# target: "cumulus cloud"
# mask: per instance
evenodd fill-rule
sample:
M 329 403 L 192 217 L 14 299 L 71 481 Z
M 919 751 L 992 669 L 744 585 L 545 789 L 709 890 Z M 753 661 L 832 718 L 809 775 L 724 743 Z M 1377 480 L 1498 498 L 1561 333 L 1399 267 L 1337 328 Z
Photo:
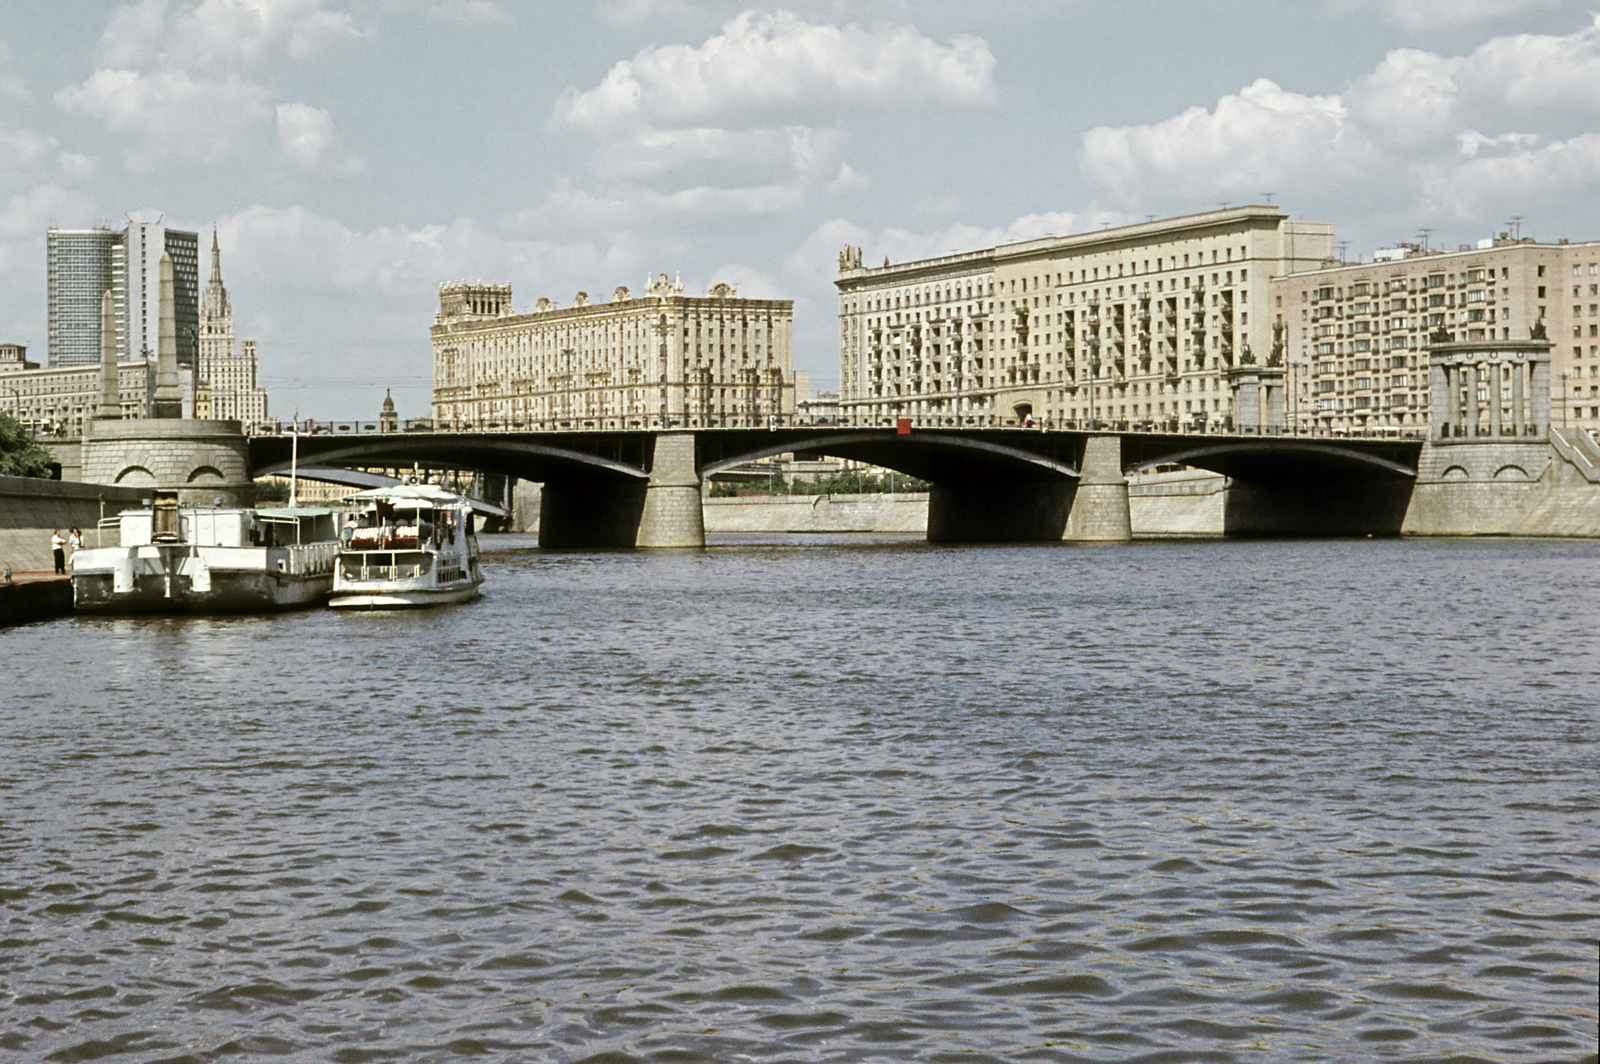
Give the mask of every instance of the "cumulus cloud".
M 130 135 L 136 142 L 125 158 L 131 169 L 146 170 L 171 157 L 211 164 L 238 148 L 255 130 L 278 119 L 280 138 L 285 134 L 285 119 L 252 69 L 275 55 L 301 59 L 338 41 L 363 35 L 349 14 L 324 8 L 322 0 L 206 0 L 174 10 L 166 0 L 140 0 L 114 9 L 102 37 L 100 65 L 89 77 L 56 93 L 55 101 L 64 111 L 100 120 L 109 130 Z M 320 131 L 312 108 L 293 103 L 287 118 L 289 141 L 281 141 L 286 159 L 301 166 L 337 158 L 342 165 L 350 162 L 333 150 L 331 116 Z
M 1264 79 L 1219 100 L 1213 109 L 1196 108 L 1152 125 L 1095 128 L 1083 135 L 1079 161 L 1083 175 L 1127 208 L 1160 201 L 1161 208 L 1259 196 L 1261 190 L 1293 187 L 1303 194 L 1336 196 L 1345 188 L 1383 188 L 1390 203 L 1408 200 L 1416 214 L 1467 217 L 1496 203 L 1509 205 L 1519 190 L 1595 189 L 1591 144 L 1585 137 L 1554 141 L 1503 126 L 1546 127 L 1553 116 L 1587 120 L 1600 108 L 1600 15 L 1570 35 L 1523 34 L 1494 38 L 1465 56 L 1443 56 L 1417 49 L 1396 49 L 1339 95 L 1306 96 Z
M 1506 17 L 1534 8 L 1555 6 L 1560 0 L 1335 0 L 1334 7 L 1345 9 L 1376 9 L 1387 19 L 1409 30 L 1418 31 L 1478 22 Z
M 984 40 L 964 35 L 942 44 L 908 25 L 840 25 L 806 20 L 793 14 L 747 11 L 732 18 L 702 43 L 653 46 L 613 65 L 597 86 L 564 92 L 549 117 L 548 128 L 582 133 L 598 142 L 591 167 L 610 187 L 593 193 L 564 184 L 537 210 L 523 216 L 522 223 L 601 224 L 614 230 L 629 223 L 721 213 L 744 217 L 792 210 L 815 196 L 847 196 L 868 186 L 869 178 L 845 162 L 844 114 L 859 107 L 988 106 L 997 101 L 993 56 Z M 667 11 L 657 0 L 630 0 L 612 14 L 642 17 Z
M 295 58 L 303 58 L 337 41 L 362 35 L 349 14 L 325 9 L 320 0 L 205 0 L 193 7 L 170 13 L 166 0 L 144 0 L 116 9 L 101 40 L 105 61 L 112 66 L 139 66 L 165 57 L 196 69 L 224 69 L 259 61 L 278 49 Z
M 276 105 L 277 132 L 281 150 L 286 161 L 302 169 L 332 168 L 345 171 L 362 169 L 360 161 L 345 155 L 341 147 L 333 118 L 327 110 L 299 102 Z
M 147 171 L 164 158 L 175 156 L 210 163 L 224 155 L 244 131 L 270 115 L 265 88 L 235 76 L 223 78 L 195 77 L 184 71 L 167 69 L 150 72 L 122 69 L 99 69 L 81 84 L 58 91 L 55 102 L 65 111 L 101 120 L 111 130 L 135 135 L 140 143 L 127 155 L 130 168 Z
M 734 115 L 836 107 L 846 104 L 896 105 L 914 102 L 937 102 L 962 105 L 994 103 L 994 58 L 984 40 L 960 35 L 948 45 L 939 44 L 910 27 L 810 24 L 792 15 L 745 12 L 698 47 L 680 44 L 643 49 L 632 59 L 616 63 L 597 87 L 586 91 L 569 90 L 558 102 L 553 119 L 559 123 L 585 129 L 605 129 L 636 121 L 664 124 L 699 123 Z
M 13 174 L 35 169 L 54 156 L 59 144 L 55 137 L 38 133 L 28 129 L 10 130 L 0 127 L 0 173 Z
M 8 241 L 40 239 L 49 225 L 69 226 L 85 224 L 93 215 L 94 201 L 84 194 L 54 185 L 42 185 L 11 196 L 4 209 L 0 211 L 0 241 Z
M 729 188 L 703 185 L 667 192 L 641 186 L 628 185 L 597 193 L 579 187 L 569 179 L 562 179 L 539 207 L 514 214 L 510 224 L 519 231 L 532 232 L 552 230 L 621 232 L 649 223 L 668 225 L 676 221 L 697 221 L 709 216 L 758 217 L 792 209 L 803 202 L 804 190 L 793 182 Z

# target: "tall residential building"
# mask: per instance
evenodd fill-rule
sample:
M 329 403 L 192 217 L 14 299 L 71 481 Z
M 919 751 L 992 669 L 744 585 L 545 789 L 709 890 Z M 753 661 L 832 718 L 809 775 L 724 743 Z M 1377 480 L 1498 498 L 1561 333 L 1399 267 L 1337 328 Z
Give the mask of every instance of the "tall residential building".
M 163 222 L 128 221 L 123 229 L 47 230 L 47 283 L 48 363 L 51 367 L 93 364 L 99 362 L 100 293 L 112 289 L 117 318 L 119 358 L 125 361 L 156 358 L 159 334 L 160 256 L 168 251 L 173 257 L 178 363 L 193 368 L 198 357 L 198 233 L 165 228 Z
M 209 282 L 199 306 L 197 377 L 208 386 L 210 418 L 238 420 L 248 425 L 267 418 L 267 394 L 257 384 L 258 367 L 255 340 L 244 340 L 241 352 L 235 353 L 234 321 L 230 298 L 222 280 L 217 236 L 214 229 Z
M 1288 354 L 1288 419 L 1301 427 L 1337 433 L 1378 429 L 1425 430 L 1431 423 L 1428 350 L 1432 341 L 1524 340 L 1541 333 L 1551 341 L 1550 404 L 1553 424 L 1600 428 L 1600 241 L 1544 243 L 1501 236 L 1455 252 L 1429 251 L 1406 245 L 1378 252 L 1373 262 L 1340 265 L 1278 278 L 1271 285 L 1274 320 L 1282 320 Z M 1480 403 L 1489 403 L 1494 383 L 1484 379 L 1478 389 Z
M 1266 291 L 1269 278 L 1333 261 L 1333 225 L 1289 220 L 1273 206 L 1247 206 L 1062 237 L 1050 237 L 910 263 L 865 267 L 860 249 L 847 247 L 839 258 L 841 407 L 845 416 L 874 422 L 900 417 L 950 424 L 1017 424 L 1031 417 L 1063 424 L 1163 425 L 1194 430 L 1229 423 L 1233 412 L 1226 372 L 1237 365 L 1276 359 Z
M 109 288 L 115 296 L 119 323 L 125 314 L 123 232 L 99 227 L 88 229 L 69 230 L 50 228 L 47 232 L 47 364 L 51 367 L 98 364 L 100 360 L 101 294 Z
M 740 299 L 728 284 L 716 284 L 705 297 L 684 297 L 682 286 L 661 275 L 640 297 L 619 286 L 608 303 L 592 304 L 582 291 L 565 310 L 541 297 L 532 313 L 518 315 L 512 310 L 510 284 L 441 284 L 440 307 L 431 330 L 433 353 L 433 417 L 442 425 L 481 427 L 492 424 L 558 428 L 649 428 L 667 424 L 691 427 L 767 423 L 772 416 L 787 419 L 793 412 L 792 326 L 793 301 Z

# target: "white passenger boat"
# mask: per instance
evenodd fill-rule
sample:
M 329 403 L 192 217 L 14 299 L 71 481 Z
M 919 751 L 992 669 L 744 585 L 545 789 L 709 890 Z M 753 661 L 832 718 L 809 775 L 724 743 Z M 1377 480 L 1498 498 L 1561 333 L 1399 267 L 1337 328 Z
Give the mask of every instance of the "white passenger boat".
M 220 613 L 265 612 L 307 607 L 321 603 L 332 589 L 340 514 L 335 510 L 302 508 L 260 509 L 181 506 L 174 493 L 157 492 L 150 508 L 125 511 L 101 522 L 97 539 L 115 538 L 118 544 L 79 548 L 73 555 L 71 573 L 76 611 L 95 613 Z
M 428 606 L 464 601 L 478 596 L 482 578 L 471 504 L 462 496 L 429 484 L 406 484 L 356 493 L 345 501 L 353 509 L 351 524 L 345 528 L 329 605 L 340 609 L 379 609 Z

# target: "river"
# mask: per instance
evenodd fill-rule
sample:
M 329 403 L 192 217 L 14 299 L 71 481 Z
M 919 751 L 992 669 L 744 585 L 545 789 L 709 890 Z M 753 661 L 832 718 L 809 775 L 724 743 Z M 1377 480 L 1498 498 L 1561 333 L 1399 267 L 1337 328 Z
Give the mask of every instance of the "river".
M 0 1061 L 1070 1061 L 1594 1061 L 1600 892 L 1600 542 L 1363 540 L 939 548 L 917 542 L 731 538 L 698 553 L 540 553 L 524 537 L 486 537 L 486 598 L 433 612 L 205 619 L 76 618 L 0 631 Z

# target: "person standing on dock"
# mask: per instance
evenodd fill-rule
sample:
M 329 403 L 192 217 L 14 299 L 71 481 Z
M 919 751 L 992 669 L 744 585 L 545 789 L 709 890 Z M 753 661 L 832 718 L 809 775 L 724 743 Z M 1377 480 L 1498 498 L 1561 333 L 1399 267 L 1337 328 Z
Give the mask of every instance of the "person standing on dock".
M 65 575 L 65 550 L 66 542 L 60 529 L 56 529 L 53 533 L 52 540 L 52 546 L 54 558 L 55 573 L 59 575 Z

